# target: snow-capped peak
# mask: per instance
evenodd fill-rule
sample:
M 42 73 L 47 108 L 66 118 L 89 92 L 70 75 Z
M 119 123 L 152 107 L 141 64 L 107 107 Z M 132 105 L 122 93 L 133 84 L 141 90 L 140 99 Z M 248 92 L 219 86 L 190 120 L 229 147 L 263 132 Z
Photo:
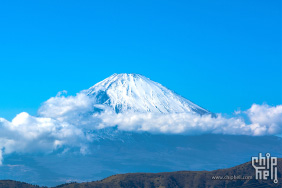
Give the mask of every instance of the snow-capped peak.
M 184 98 L 156 82 L 155 82 L 144 76 L 139 74 L 124 74 L 114 74 L 111 76 L 96 84 L 87 90 L 84 90 L 89 96 L 95 100 L 95 105 L 98 109 L 109 108 L 109 107 L 117 113 L 129 111 L 138 112 L 170 113 L 178 113 L 189 112 L 201 114 L 205 114 L 210 112 Z

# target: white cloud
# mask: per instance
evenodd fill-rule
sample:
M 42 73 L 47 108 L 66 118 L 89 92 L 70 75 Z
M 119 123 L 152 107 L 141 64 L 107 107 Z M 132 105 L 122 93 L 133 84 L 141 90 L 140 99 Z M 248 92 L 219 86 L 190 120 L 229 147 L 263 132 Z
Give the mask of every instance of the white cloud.
M 211 115 L 205 115 L 201 116 L 196 114 L 181 113 L 175 114 L 156 114 L 134 113 L 117 114 L 113 113 L 103 113 L 99 115 L 101 120 L 99 124 L 98 128 L 105 128 L 105 127 L 118 125 L 119 129 L 127 131 L 145 131 L 157 133 L 180 134 L 196 134 L 211 133 L 220 134 L 243 135 L 250 135 L 254 136 L 267 135 L 275 135 L 282 134 L 281 128 L 282 126 L 282 106 L 273 107 L 269 107 L 254 105 L 246 112 L 250 117 L 251 123 L 248 125 L 242 117 L 225 118 L 219 113 L 216 118 L 211 117 Z M 254 108 L 262 108 L 266 113 L 259 111 L 257 112 L 249 112 Z
M 254 104 L 251 108 L 246 111 L 239 111 L 235 112 L 235 117 L 229 118 L 224 117 L 220 114 L 218 114 L 217 118 L 213 118 L 209 115 L 200 116 L 196 114 L 186 113 L 169 114 L 151 113 L 129 113 L 117 114 L 110 110 L 106 110 L 100 114 L 93 114 L 94 101 L 83 93 L 80 93 L 75 96 L 66 97 L 58 95 L 45 102 L 39 110 L 41 116 L 54 118 L 62 122 L 67 122 L 81 128 L 85 128 L 90 129 L 111 127 L 118 125 L 119 130 L 132 131 L 145 131 L 157 133 L 180 134 L 199 134 L 206 133 L 229 134 L 252 135 L 275 135 L 282 134 L 282 105 L 279 105 L 272 107 L 265 104 L 261 105 Z M 243 112 L 249 117 L 250 123 L 246 123 L 243 117 L 239 117 Z
M 252 121 L 252 126 L 257 128 L 256 131 L 258 135 L 269 135 L 282 134 L 282 105 L 278 105 L 274 107 L 265 104 L 261 105 L 253 104 L 252 107 L 245 112 L 250 119 L 251 123 Z
M 82 93 L 78 93 L 76 96 L 72 96 L 64 97 L 66 96 L 61 96 L 62 93 L 66 93 L 66 91 L 62 91 L 64 92 L 59 92 L 56 97 L 51 98 L 45 102 L 43 104 L 39 109 L 38 112 L 40 116 L 45 117 L 54 118 L 60 121 L 70 121 L 73 123 L 77 124 L 81 123 L 82 120 L 84 116 L 91 112 L 93 105 L 93 101 L 86 95 Z
M 72 125 L 67 123 L 63 123 L 51 118 L 34 117 L 24 112 L 19 114 L 10 122 L 4 119 L 0 119 L 0 160 L 3 154 L 8 154 L 14 152 L 25 153 L 38 152 L 42 152 L 46 153 L 51 152 L 56 149 L 60 148 L 61 146 L 82 148 L 88 142 L 86 137 L 82 130 Z
M 32 116 L 24 112 L 17 115 L 11 122 L 0 117 L 0 164 L 4 155 L 14 152 L 20 152 L 24 153 L 31 152 L 51 152 L 63 146 L 69 148 L 80 148 L 80 153 L 86 153 L 88 144 L 92 142 L 91 136 L 88 130 L 104 129 L 102 128 L 117 126 L 119 130 L 130 131 L 145 131 L 153 133 L 170 134 L 203 134 L 207 133 L 257 136 L 262 135 L 282 135 L 282 105 L 273 106 L 253 104 L 250 109 L 236 114 L 236 117 L 229 118 L 223 117 L 220 113 L 215 119 L 209 115 L 202 116 L 195 114 L 188 113 L 168 114 L 144 113 L 131 113 L 117 114 L 108 110 L 99 114 L 93 112 L 93 107 L 94 103 L 87 95 L 80 93 L 75 96 L 64 97 L 61 92 L 55 97 L 53 97 L 46 101 L 39 109 L 39 117 Z M 245 118 L 238 116 L 244 112 L 249 118 L 250 123 L 246 123 Z

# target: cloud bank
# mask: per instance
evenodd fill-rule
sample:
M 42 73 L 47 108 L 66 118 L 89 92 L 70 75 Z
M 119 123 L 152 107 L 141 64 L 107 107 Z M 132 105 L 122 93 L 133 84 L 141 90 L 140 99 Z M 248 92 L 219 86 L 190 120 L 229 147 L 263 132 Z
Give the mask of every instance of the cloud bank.
M 259 136 L 266 135 L 277 135 L 282 134 L 282 105 L 271 107 L 265 104 L 261 105 L 254 104 L 251 108 L 244 112 L 250 120 L 249 124 L 241 117 L 226 118 L 219 114 L 218 113 L 216 118 L 206 115 L 200 116 L 196 114 L 181 113 L 175 114 L 144 114 L 128 113 L 122 114 L 108 113 L 104 113 L 100 115 L 101 122 L 97 128 L 105 128 L 105 127 L 118 125 L 120 130 L 131 131 L 146 131 L 156 133 L 183 134 L 202 134 L 209 133 L 220 134 L 243 135 Z
M 100 113 L 94 113 L 94 104 L 93 100 L 83 93 L 80 93 L 75 96 L 63 96 L 60 94 L 47 100 L 39 109 L 37 117 L 32 116 L 25 112 L 18 114 L 12 121 L 8 121 L 0 117 L 0 164 L 3 158 L 2 154 L 8 154 L 14 152 L 30 153 L 33 152 L 42 152 L 47 153 L 63 147 L 68 148 L 78 148 L 81 153 L 86 153 L 88 145 L 93 141 L 92 136 L 94 130 L 110 127 L 116 127 L 122 131 L 143 131 L 160 134 L 184 134 L 189 135 L 210 133 L 215 134 L 248 135 L 254 136 L 271 135 L 282 135 L 282 105 L 273 106 L 253 104 L 250 109 L 242 112 L 237 112 L 235 117 L 227 118 L 218 113 L 216 119 L 208 115 L 200 115 L 189 113 L 167 114 L 145 113 L 129 113 L 117 114 L 108 109 Z M 248 121 L 241 116 L 241 113 L 248 117 Z

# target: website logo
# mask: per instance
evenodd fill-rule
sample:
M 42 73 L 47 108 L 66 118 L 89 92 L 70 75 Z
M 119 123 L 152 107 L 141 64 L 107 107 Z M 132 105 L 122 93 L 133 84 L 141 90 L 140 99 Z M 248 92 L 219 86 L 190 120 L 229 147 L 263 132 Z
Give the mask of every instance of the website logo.
M 255 169 L 256 179 L 265 180 L 267 180 L 269 177 L 274 183 L 278 183 L 277 172 L 277 157 L 270 157 L 272 156 L 268 153 L 266 153 L 265 157 L 261 155 L 263 154 L 261 153 L 260 152 L 258 157 L 252 157 L 252 165 Z

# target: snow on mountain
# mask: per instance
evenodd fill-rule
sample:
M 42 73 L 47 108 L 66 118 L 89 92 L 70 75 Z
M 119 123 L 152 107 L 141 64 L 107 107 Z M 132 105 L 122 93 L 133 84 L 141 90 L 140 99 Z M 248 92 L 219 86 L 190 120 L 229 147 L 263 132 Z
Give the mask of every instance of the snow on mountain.
M 141 112 L 166 113 L 188 113 L 206 114 L 210 112 L 175 93 L 167 88 L 158 83 L 151 80 L 142 75 L 138 74 L 113 74 L 113 75 L 98 83 L 93 86 L 87 90 L 81 91 L 95 100 L 95 106 L 96 110 L 103 110 L 109 108 L 117 113 L 128 112 L 126 111 Z

